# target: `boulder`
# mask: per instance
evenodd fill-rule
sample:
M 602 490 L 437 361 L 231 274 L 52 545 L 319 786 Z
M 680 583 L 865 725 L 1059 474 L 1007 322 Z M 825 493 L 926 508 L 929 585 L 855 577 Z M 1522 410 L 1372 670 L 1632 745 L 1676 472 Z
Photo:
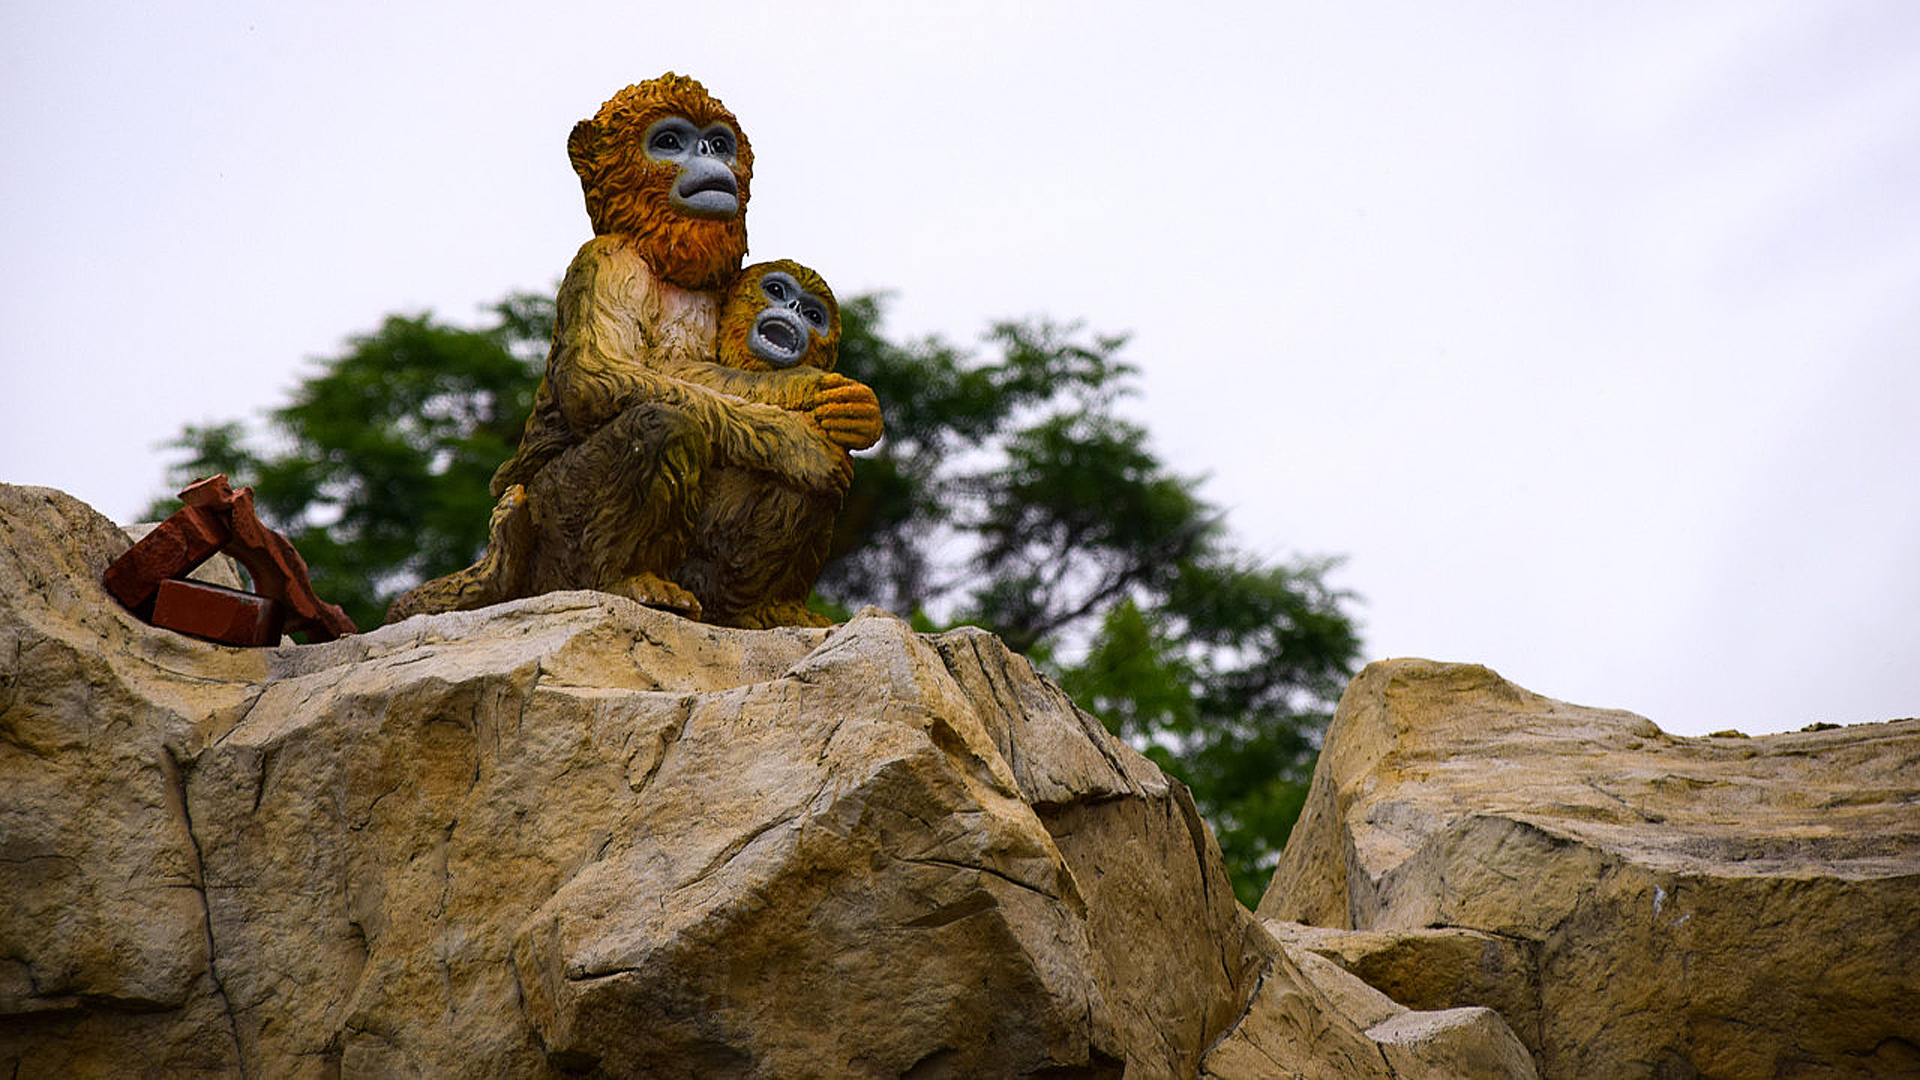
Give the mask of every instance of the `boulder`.
M 1920 721 L 1907 720 L 1761 737 L 1674 738 L 1632 713 L 1567 705 L 1520 689 L 1483 667 L 1404 659 L 1370 665 L 1350 686 L 1328 731 L 1303 814 L 1258 911 L 1278 937 L 1343 965 L 1403 1003 L 1430 1009 L 1482 1004 L 1503 1012 L 1548 1077 L 1671 1076 L 1917 1075 L 1920 1067 L 1920 780 Z
M 1202 1062 L 1200 1080 L 1246 1080 L 1287 1077 L 1309 1080 L 1463 1080 L 1531 1080 L 1538 1075 L 1527 1049 L 1495 1010 L 1474 1006 L 1422 1011 L 1410 1010 L 1332 962 L 1295 943 L 1279 942 L 1236 1026 L 1211 1047 Z
M 1423 928 L 1400 931 L 1360 931 L 1332 929 L 1270 919 L 1263 922 L 1265 928 L 1292 951 L 1309 953 L 1331 962 L 1402 1006 L 1417 1010 L 1445 1011 L 1470 1003 L 1496 1009 L 1528 1051 L 1538 1053 L 1540 1024 L 1535 952 L 1529 942 L 1465 928 Z
M 99 576 L 129 540 L 96 512 L 57 492 L 0 486 L 0 896 L 0 1073 L 22 1076 L 907 1076 L 1192 1077 L 1246 1078 L 1323 1069 L 1318 1055 L 1353 1052 L 1374 1076 L 1396 1076 L 1388 1046 L 1425 1061 L 1460 1053 L 1462 1024 L 1375 1036 L 1340 1010 L 1231 893 L 1213 838 L 1185 789 L 1113 737 L 995 638 L 974 630 L 926 636 L 875 610 L 833 629 L 733 630 L 705 626 L 600 593 L 556 593 L 465 613 L 425 616 L 323 644 L 242 650 L 147 627 L 108 598 Z M 1285 1016 L 1309 1035 L 1265 1044 L 1260 1063 L 1233 1050 L 1276 1026 L 1271 1004 L 1297 979 Z

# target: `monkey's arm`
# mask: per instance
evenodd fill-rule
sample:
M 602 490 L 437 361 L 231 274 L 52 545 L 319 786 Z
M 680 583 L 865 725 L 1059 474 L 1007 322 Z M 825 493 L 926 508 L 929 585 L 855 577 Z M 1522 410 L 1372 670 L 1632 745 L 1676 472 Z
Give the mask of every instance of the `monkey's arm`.
M 850 380 L 810 367 L 800 367 L 767 371 L 742 369 L 728 366 L 709 359 L 669 358 L 661 366 L 662 372 L 678 379 L 747 401 L 798 411 L 810 410 L 825 387 Z
M 747 401 L 776 406 L 783 409 L 806 414 L 833 444 L 849 450 L 866 449 L 878 441 L 884 429 L 879 404 L 870 388 L 844 375 L 811 368 L 796 368 L 777 371 L 744 370 L 709 361 L 686 361 L 671 366 L 670 373 L 686 381 Z
M 843 490 L 850 468 L 843 452 L 803 415 L 722 392 L 674 375 L 689 366 L 685 353 L 712 349 L 710 323 L 703 340 L 680 327 L 678 333 L 664 331 L 657 284 L 647 267 L 611 237 L 598 237 L 581 249 L 558 294 L 556 330 L 545 384 L 574 438 L 583 438 L 634 405 L 653 401 L 687 411 L 708 434 L 714 453 L 722 459 L 780 475 L 811 490 Z

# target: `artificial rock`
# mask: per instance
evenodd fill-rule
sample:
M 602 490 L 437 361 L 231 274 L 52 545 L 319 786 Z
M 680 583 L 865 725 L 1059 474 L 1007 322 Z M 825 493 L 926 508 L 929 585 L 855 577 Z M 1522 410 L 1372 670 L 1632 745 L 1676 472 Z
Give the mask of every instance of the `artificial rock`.
M 1567 705 L 1520 689 L 1483 667 L 1401 659 L 1372 665 L 1352 682 L 1327 733 L 1305 809 L 1258 911 L 1277 938 L 1343 965 L 1402 1003 L 1428 1010 L 1480 1004 L 1501 1011 L 1548 1077 L 1920 1075 L 1920 719 L 1757 737 L 1674 738 L 1632 713 Z
M 0 896 L 0 1072 L 37 1076 L 842 1076 L 1265 1077 L 1273 1067 L 1322 1076 L 1337 1057 L 1363 1076 L 1443 1075 L 1514 1040 L 1487 1009 L 1424 1015 L 1326 989 L 1233 897 L 1212 838 L 1184 789 L 1114 738 L 990 635 L 968 630 L 927 637 L 876 611 L 833 629 L 732 630 L 702 625 L 601 593 L 564 592 L 405 622 L 322 644 L 249 649 L 216 646 L 145 625 L 107 597 L 99 576 L 129 540 L 102 516 L 58 491 L 0 487 Z

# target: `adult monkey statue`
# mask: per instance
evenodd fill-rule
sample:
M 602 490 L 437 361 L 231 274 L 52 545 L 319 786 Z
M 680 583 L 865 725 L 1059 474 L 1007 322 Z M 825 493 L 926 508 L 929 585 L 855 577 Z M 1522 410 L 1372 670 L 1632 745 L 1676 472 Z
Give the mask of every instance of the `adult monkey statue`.
M 594 588 L 698 617 L 700 602 L 670 576 L 687 554 L 705 495 L 703 475 L 714 460 L 775 478 L 794 489 L 838 500 L 852 475 L 848 448 L 864 448 L 879 438 L 879 403 L 864 385 L 820 369 L 744 370 L 715 363 L 718 291 L 732 281 L 744 255 L 752 152 L 733 115 L 693 79 L 670 74 L 622 90 L 572 131 L 567 145 L 595 234 L 577 254 L 558 291 L 554 342 L 519 449 L 495 474 L 491 489 L 498 499 L 489 551 L 474 567 L 422 585 L 394 602 L 387 621 L 561 589 Z

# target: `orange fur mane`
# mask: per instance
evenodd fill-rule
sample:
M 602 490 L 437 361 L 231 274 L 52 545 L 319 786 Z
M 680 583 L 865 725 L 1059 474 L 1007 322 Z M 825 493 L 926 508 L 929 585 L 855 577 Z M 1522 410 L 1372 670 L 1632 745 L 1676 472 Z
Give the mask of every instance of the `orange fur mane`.
M 647 263 L 661 279 L 683 288 L 705 291 L 721 288 L 735 276 L 747 247 L 745 220 L 753 161 L 750 145 L 735 117 L 696 80 L 671 73 L 624 89 L 609 99 L 593 117 L 576 124 L 568 141 L 569 156 L 581 180 L 586 206 L 595 234 L 623 234 L 636 240 Z M 644 133 L 657 119 L 681 115 L 700 128 L 719 121 L 728 124 L 739 139 L 734 169 L 741 209 L 730 219 L 718 220 L 682 214 L 670 203 L 670 189 L 678 170 L 673 164 L 648 160 L 644 151 Z

